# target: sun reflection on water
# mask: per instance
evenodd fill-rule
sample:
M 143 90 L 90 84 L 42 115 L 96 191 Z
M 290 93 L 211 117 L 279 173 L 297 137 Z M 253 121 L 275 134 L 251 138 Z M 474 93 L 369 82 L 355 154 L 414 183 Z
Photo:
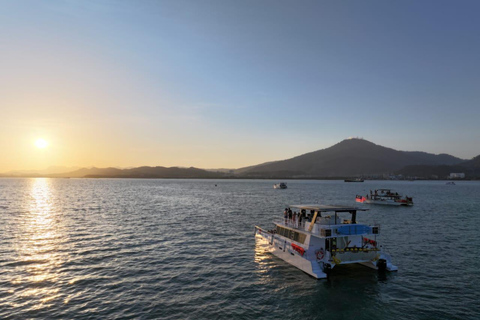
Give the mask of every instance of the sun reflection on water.
M 21 219 L 16 241 L 18 258 L 17 259 L 16 276 L 11 283 L 24 289 L 17 293 L 32 309 L 36 309 L 48 306 L 48 302 L 59 296 L 59 268 L 65 260 L 60 250 L 64 237 L 61 233 L 60 222 L 57 216 L 53 193 L 52 180 L 43 178 L 31 179 L 31 186 L 25 212 Z
M 259 282 L 265 284 L 271 281 L 270 271 L 272 264 L 272 259 L 271 254 L 269 254 L 265 247 L 257 243 L 256 242 L 255 249 L 255 253 L 254 260 L 257 266 L 256 273 L 259 277 Z

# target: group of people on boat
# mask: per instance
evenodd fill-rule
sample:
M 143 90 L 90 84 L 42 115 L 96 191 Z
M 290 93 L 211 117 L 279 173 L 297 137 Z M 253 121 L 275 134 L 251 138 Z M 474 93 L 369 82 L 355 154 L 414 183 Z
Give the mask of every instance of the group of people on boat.
M 384 190 L 386 191 L 380 191 L 381 195 L 392 196 L 399 196 L 398 192 L 396 192 L 394 193 L 389 190 Z M 370 192 L 370 196 L 374 195 L 377 196 L 378 194 L 378 190 L 375 190 L 374 193 L 371 189 Z
M 385 192 L 378 193 L 378 190 L 375 190 L 374 193 L 371 189 L 370 191 L 370 198 L 374 199 L 378 196 L 385 196 L 395 198 L 399 198 L 402 196 L 397 192 L 391 192 L 390 190 L 386 190 Z M 405 196 L 405 199 L 408 201 L 412 201 L 412 198 L 407 196 Z M 366 198 L 369 199 L 369 197 L 367 194 Z
M 285 225 L 297 228 L 302 228 L 304 227 L 306 222 L 311 222 L 314 213 L 313 210 L 309 213 L 304 209 L 298 212 L 290 210 L 292 209 L 290 208 L 285 208 L 284 213 Z

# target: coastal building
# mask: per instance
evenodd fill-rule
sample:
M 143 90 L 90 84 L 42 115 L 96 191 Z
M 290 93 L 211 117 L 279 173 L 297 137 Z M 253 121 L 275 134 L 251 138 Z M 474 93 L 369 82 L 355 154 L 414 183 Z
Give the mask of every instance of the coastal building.
M 450 173 L 449 178 L 450 179 L 464 179 L 465 177 L 465 173 Z

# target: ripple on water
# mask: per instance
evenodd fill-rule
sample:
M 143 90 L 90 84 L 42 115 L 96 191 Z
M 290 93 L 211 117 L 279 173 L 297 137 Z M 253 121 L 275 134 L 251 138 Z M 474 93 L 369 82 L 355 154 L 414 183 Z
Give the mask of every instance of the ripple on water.
M 477 234 L 480 183 L 470 182 L 449 189 L 434 182 L 404 182 L 370 181 L 355 186 L 336 181 L 290 181 L 288 190 L 272 190 L 273 181 L 146 180 L 50 179 L 0 179 L 0 269 L 0 319 L 278 319 L 283 318 L 328 319 L 401 319 L 408 315 L 408 319 L 476 319 L 480 313 L 478 292 L 480 243 Z M 400 269 L 398 273 L 382 275 L 364 267 L 348 266 L 336 268 L 329 280 L 317 281 L 281 260 L 255 247 L 252 227 L 259 225 L 270 228 L 271 222 L 289 203 L 312 202 L 352 204 L 355 194 L 380 187 L 389 187 L 414 197 L 415 206 L 408 208 L 390 208 L 370 207 L 370 211 L 359 214 L 359 220 L 381 224 L 381 240 Z

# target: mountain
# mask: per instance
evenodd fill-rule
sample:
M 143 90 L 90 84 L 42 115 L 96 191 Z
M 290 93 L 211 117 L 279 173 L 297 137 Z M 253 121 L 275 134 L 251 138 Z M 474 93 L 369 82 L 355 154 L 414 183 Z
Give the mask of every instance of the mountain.
M 152 167 L 145 166 L 141 167 L 125 169 L 111 168 L 83 168 L 72 172 L 52 175 L 50 177 L 92 178 L 221 178 L 225 177 L 225 174 L 220 172 L 212 172 L 205 170 L 196 168 L 160 167 L 162 166 Z
M 408 165 L 455 165 L 460 163 L 464 160 L 445 154 L 436 155 L 423 152 L 416 152 L 400 151 L 384 147 L 362 139 L 347 139 L 331 147 L 309 153 L 285 160 L 265 163 L 236 170 L 235 174 L 240 177 L 285 178 L 317 178 L 340 177 L 366 176 L 386 174 L 392 173 Z

